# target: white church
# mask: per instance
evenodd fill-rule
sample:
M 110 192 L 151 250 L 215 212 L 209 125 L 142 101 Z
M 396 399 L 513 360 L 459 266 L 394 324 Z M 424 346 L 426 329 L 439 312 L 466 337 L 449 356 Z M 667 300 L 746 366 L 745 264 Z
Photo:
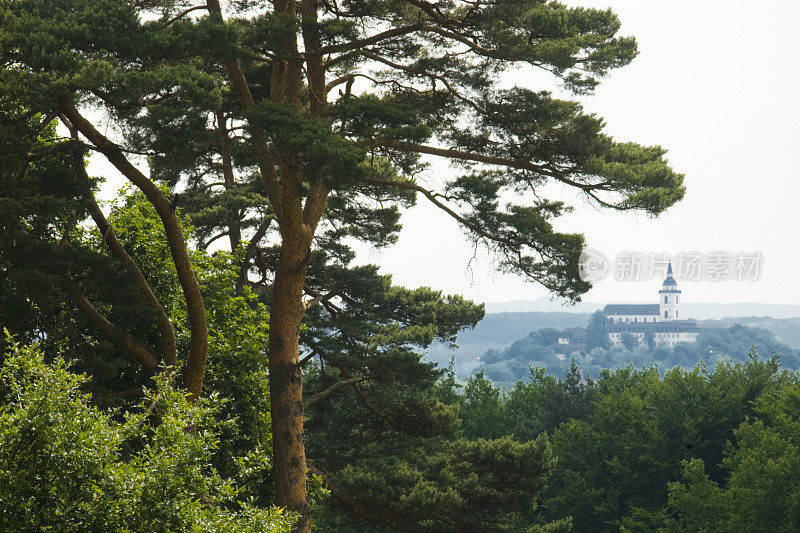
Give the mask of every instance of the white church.
M 670 262 L 667 271 L 667 275 L 659 292 L 659 302 L 654 304 L 610 304 L 605 306 L 604 312 L 609 321 L 608 331 L 610 339 L 615 346 L 621 345 L 623 334 L 628 333 L 637 338 L 640 344 L 645 342 L 645 333 L 649 330 L 653 332 L 656 343 L 664 343 L 671 347 L 680 342 L 695 342 L 700 329 L 696 321 L 692 320 L 681 319 L 680 312 L 681 293 L 673 276 L 672 266 Z

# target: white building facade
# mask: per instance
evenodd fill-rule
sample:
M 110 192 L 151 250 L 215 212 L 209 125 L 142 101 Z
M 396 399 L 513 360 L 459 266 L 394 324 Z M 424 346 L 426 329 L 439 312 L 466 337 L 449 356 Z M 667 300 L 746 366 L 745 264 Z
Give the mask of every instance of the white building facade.
M 658 294 L 659 300 L 657 304 L 610 304 L 605 306 L 604 311 L 609 321 L 609 337 L 613 344 L 617 346 L 621 345 L 623 335 L 628 333 L 638 340 L 640 344 L 645 343 L 648 330 L 652 332 L 656 343 L 664 343 L 671 347 L 680 342 L 694 342 L 699 334 L 699 327 L 696 321 L 683 319 L 680 314 L 681 292 L 673 275 L 672 267 L 670 262 L 667 271 L 667 275 Z

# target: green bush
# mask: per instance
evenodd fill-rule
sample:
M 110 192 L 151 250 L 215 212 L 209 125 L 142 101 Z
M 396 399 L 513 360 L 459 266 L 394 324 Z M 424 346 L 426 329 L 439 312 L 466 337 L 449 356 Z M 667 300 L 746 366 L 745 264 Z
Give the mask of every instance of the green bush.
M 81 391 L 87 379 L 70 371 L 62 359 L 47 365 L 36 348 L 17 346 L 11 343 L 0 368 L 0 531 L 119 532 L 145 531 L 150 532 L 265 532 L 288 531 L 292 517 L 276 509 L 259 509 L 237 499 L 238 490 L 233 483 L 220 477 L 209 464 L 217 443 L 218 424 L 214 420 L 214 397 L 194 405 L 161 378 L 152 398 L 147 398 L 136 412 L 105 412 L 91 405 L 91 396 Z

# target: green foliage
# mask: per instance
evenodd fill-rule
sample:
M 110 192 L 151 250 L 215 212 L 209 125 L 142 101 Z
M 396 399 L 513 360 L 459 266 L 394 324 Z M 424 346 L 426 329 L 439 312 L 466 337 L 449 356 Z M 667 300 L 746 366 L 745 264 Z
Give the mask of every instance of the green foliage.
M 306 375 L 306 396 L 316 400 L 307 407 L 307 444 L 313 467 L 324 473 L 336 494 L 345 494 L 351 504 L 345 507 L 332 498 L 327 505 L 317 510 L 317 524 L 346 531 L 351 520 L 346 513 L 356 506 L 372 523 L 418 531 L 456 531 L 465 528 L 512 530 L 531 508 L 535 496 L 522 488 L 539 484 L 545 472 L 546 442 L 520 447 L 517 443 L 486 441 L 485 446 L 505 450 L 499 457 L 478 454 L 475 441 L 460 437 L 456 411 L 465 403 L 458 394 L 453 371 L 446 374 L 421 360 L 421 349 L 435 341 L 452 342 L 462 325 L 476 323 L 482 315 L 482 309 L 457 297 L 443 297 L 438 292 L 427 289 L 410 290 L 392 286 L 388 277 L 378 275 L 372 267 L 354 269 L 353 275 L 341 273 L 330 282 L 349 280 L 349 314 L 328 314 L 323 306 L 310 308 L 304 340 L 325 356 Z M 501 488 L 484 473 L 510 467 L 502 464 L 503 457 L 513 457 L 532 466 Z M 318 278 L 312 262 L 310 278 L 318 283 L 327 279 Z M 355 384 L 341 383 L 343 379 L 357 380 Z
M 28 341 L 46 332 L 40 348 L 49 362 L 60 356 L 71 358 L 75 369 L 93 376 L 84 386 L 93 392 L 93 401 L 104 408 L 124 403 L 117 392 L 126 387 L 134 390 L 152 386 L 151 382 L 128 357 L 123 347 L 106 338 L 83 317 L 60 288 L 62 276 L 69 274 L 81 280 L 81 285 L 112 321 L 122 324 L 154 347 L 158 346 L 155 322 L 137 290 L 101 241 L 98 233 L 80 230 L 69 235 L 69 259 L 55 264 L 61 256 L 59 244 L 51 238 L 37 242 L 28 238 L 0 247 L 0 261 L 8 274 L 0 291 L 0 324 Z M 266 350 L 269 315 L 265 306 L 248 288 L 239 295 L 232 294 L 238 273 L 237 257 L 223 252 L 212 254 L 196 250 L 191 256 L 206 305 L 211 356 L 205 378 L 207 388 L 221 399 L 213 414 L 222 423 L 218 429 L 220 438 L 211 455 L 215 469 L 225 476 L 237 476 L 247 491 L 246 498 L 256 498 L 261 506 L 271 503 L 271 424 Z M 109 217 L 118 237 L 144 274 L 175 329 L 179 353 L 188 349 L 189 335 L 185 304 L 161 225 L 152 207 L 141 193 L 125 189 L 111 206 Z M 183 217 L 184 230 L 187 240 L 193 237 L 191 224 Z M 27 305 L 25 314 L 15 316 L 21 301 Z M 243 457 L 256 469 L 242 466 Z M 23 263 L 18 262 L 21 257 L 30 258 Z
M 712 481 L 706 472 L 705 461 L 697 460 L 685 463 L 681 482 L 670 483 L 669 509 L 674 517 L 667 520 L 665 530 L 670 531 L 685 530 L 728 531 L 743 530 L 796 531 L 800 525 L 800 434 L 800 389 L 796 380 L 772 394 L 759 396 L 756 402 L 755 415 L 743 423 L 735 432 L 735 444 L 727 448 L 722 463 L 727 475 L 724 484 Z
M 207 311 L 210 356 L 205 381 L 207 388 L 222 399 L 216 414 L 219 420 L 228 422 L 220 427 L 220 445 L 214 456 L 216 468 L 227 475 L 237 475 L 242 469 L 238 459 L 245 456 L 250 463 L 258 463 L 258 477 L 252 473 L 245 476 L 250 494 L 263 504 L 270 502 L 271 426 L 266 346 L 269 332 L 269 314 L 266 307 L 248 287 L 239 296 L 232 293 L 238 275 L 237 258 L 228 253 L 195 251 L 192 255 L 193 265 L 200 285 Z M 110 217 L 119 236 L 148 278 L 154 291 L 165 304 L 175 329 L 179 344 L 185 349 L 190 341 L 184 300 L 180 296 L 180 288 L 160 225 L 153 209 L 140 193 L 128 191 L 115 206 Z M 184 219 L 187 238 L 192 236 L 192 226 Z
M 672 531 L 703 530 L 708 531 L 757 530 L 759 522 L 787 531 L 797 526 L 792 513 L 796 472 L 794 443 L 798 402 L 797 374 L 779 370 L 776 357 L 765 361 L 752 351 L 744 362 L 720 362 L 712 371 L 702 364 L 689 371 L 676 368 L 661 376 L 656 368 L 603 371 L 597 381 L 584 381 L 574 360 L 564 380 L 555 379 L 540 368 L 531 369 L 530 378 L 504 393 L 487 382 L 482 374 L 472 377 L 472 408 L 458 411 L 464 427 L 486 425 L 495 437 L 500 429 L 521 443 L 548 434 L 556 461 L 534 517 L 540 524 L 569 515 L 577 531 L 651 531 L 663 528 Z M 486 412 L 504 421 L 499 427 L 486 424 Z M 728 498 L 741 498 L 731 505 Z M 736 449 L 729 444 L 738 441 Z
M 369 530 L 368 526 L 351 525 L 354 507 L 373 524 L 415 531 L 495 530 L 516 532 L 532 525 L 528 519 L 551 461 L 545 438 L 529 444 L 501 438 L 503 419 L 486 407 L 484 392 L 498 398 L 488 380 L 467 384 L 465 397 L 460 395 L 452 368 L 445 372 L 421 361 L 422 351 L 434 341 L 452 343 L 461 327 L 477 323 L 483 309 L 456 297 L 446 297 L 428 289 L 410 290 L 392 286 L 388 277 L 378 276 L 373 268 L 358 268 L 326 278 L 331 269 L 317 270 L 312 260 L 309 277 L 316 283 L 332 283 L 326 290 L 332 291 L 347 280 L 349 314 L 329 313 L 324 306 L 311 307 L 302 339 L 325 356 L 306 373 L 306 396 L 314 400 L 306 410 L 307 446 L 312 467 L 324 473 L 334 492 L 327 504 L 317 509 L 315 521 L 322 527 L 345 531 Z M 458 425 L 458 411 L 469 412 L 475 406 L 474 423 Z M 357 380 L 356 385 L 342 381 L 348 376 Z M 335 498 L 345 494 L 349 505 Z
M 499 390 L 493 387 L 491 382 L 485 376 L 482 371 L 470 378 L 465 388 L 465 394 L 464 403 L 460 411 L 460 416 L 465 437 L 473 439 L 480 438 L 491 439 L 503 436 L 507 430 L 507 424 Z
M 608 333 L 608 320 L 603 312 L 599 310 L 593 313 L 590 318 L 589 323 L 586 328 L 587 340 L 587 349 L 591 351 L 594 348 L 608 349 L 611 345 Z
M 360 425 L 355 422 L 359 410 L 352 394 L 343 395 L 326 407 L 326 421 L 334 426 L 321 435 L 312 430 L 309 447 L 316 466 L 330 472 L 329 479 L 339 492 L 352 498 L 351 503 L 373 514 L 369 522 L 387 527 L 416 531 L 539 531 L 530 520 L 536 499 L 554 462 L 546 436 L 522 441 L 507 437 L 493 438 L 502 432 L 503 408 L 499 393 L 486 379 L 474 378 L 466 388 L 466 395 L 459 396 L 453 374 L 449 372 L 438 382 L 432 392 L 448 404 L 425 402 L 426 417 L 439 416 L 432 424 L 419 416 L 425 411 L 407 412 L 414 418 L 401 424 L 391 418 L 387 423 L 365 420 Z M 367 526 L 353 525 L 332 503 L 318 511 L 316 522 L 322 527 L 342 531 L 373 531 Z M 553 531 L 569 531 L 569 520 L 559 520 L 545 526 Z M 318 429 L 317 409 L 312 409 L 311 428 Z M 344 426 L 339 422 L 343 416 L 351 416 L 350 425 Z M 463 433 L 455 420 L 457 411 L 462 421 Z M 321 441 L 332 436 L 337 440 Z
M 529 380 L 520 380 L 508 391 L 504 405 L 508 431 L 520 440 L 529 440 L 543 433 L 551 433 L 563 423 L 571 419 L 584 420 L 590 411 L 597 392 L 597 383 L 590 380 L 582 384 L 578 367 L 573 361 L 563 380 L 546 374 L 543 368 L 531 368 Z
M 227 22 L 186 2 L 169 0 L 0 1 L 1 164 L 0 203 L 0 321 L 26 340 L 38 339 L 49 362 L 66 353 L 89 375 L 99 404 L 121 403 L 115 396 L 150 384 L 149 377 L 127 358 L 122 345 L 98 334 L 96 323 L 77 313 L 68 293 L 73 284 L 104 316 L 151 350 L 159 342 L 153 314 L 98 234 L 86 229 L 86 200 L 93 186 L 83 175 L 83 146 L 70 142 L 54 143 L 52 126 L 34 122 L 77 106 L 110 123 L 122 150 L 90 139 L 101 155 L 144 156 L 152 178 L 179 214 L 206 306 L 211 350 L 206 385 L 220 395 L 221 440 L 209 460 L 223 477 L 237 476 L 245 488 L 237 497 L 269 505 L 269 418 L 266 367 L 266 320 L 277 263 L 295 227 L 315 228 L 301 252 L 308 311 L 299 335 L 305 364 L 315 365 L 307 380 L 309 456 L 332 484 L 377 515 L 378 521 L 411 530 L 518 530 L 536 527 L 527 518 L 551 461 L 544 439 L 472 441 L 462 434 L 500 436 L 502 398 L 483 377 L 468 385 L 466 400 L 455 400 L 439 380 L 441 372 L 420 359 L 434 341 L 452 345 L 461 329 L 478 323 L 484 309 L 430 288 L 398 288 L 374 266 L 353 265 L 352 239 L 383 247 L 397 240 L 401 213 L 421 194 L 445 205 L 471 240 L 494 251 L 500 268 L 538 282 L 556 294 L 576 300 L 591 287 L 577 276 L 583 235 L 557 231 L 557 221 L 572 206 L 540 195 L 546 183 L 566 184 L 605 206 L 659 213 L 684 196 L 683 177 L 668 166 L 663 148 L 616 142 L 603 131 L 603 120 L 544 91 L 498 85 L 502 72 L 522 67 L 546 69 L 576 93 L 590 91 L 610 69 L 627 65 L 637 53 L 634 39 L 617 35 L 621 24 L 612 12 L 531 0 L 474 5 L 468 2 L 409 3 L 374 0 L 315 4 L 314 13 L 279 13 L 279 5 L 243 0 L 230 3 Z M 143 197 L 128 193 L 110 216 L 126 249 L 142 271 L 175 328 L 180 356 L 189 343 L 187 312 L 160 226 Z M 440 155 L 460 164 L 457 175 L 436 184 L 436 191 L 421 190 L 414 179 L 425 166 L 421 154 Z M 572 412 L 580 412 L 585 400 L 575 366 L 565 391 Z M 339 525 L 350 520 L 336 503 L 323 508 Z M 228 237 L 229 254 L 204 251 L 220 237 Z M 529 366 L 519 358 L 503 372 L 512 379 Z M 314 203 L 301 204 L 313 195 L 326 202 L 318 227 Z M 393 28 L 392 35 L 372 40 L 375 29 Z M 552 531 L 569 525 L 561 520 L 544 527 Z M 37 152 L 42 137 L 55 144 Z M 264 185 L 280 181 L 280 195 Z M 313 58 L 325 56 L 323 73 Z M 298 79 L 280 75 L 296 68 Z M 282 216 L 303 212 L 302 221 Z
M 238 487 L 215 472 L 209 463 L 219 444 L 219 424 L 213 415 L 215 398 L 192 405 L 162 378 L 157 391 L 132 412 L 107 413 L 91 405 L 91 396 L 80 391 L 87 378 L 71 373 L 61 359 L 47 365 L 38 350 L 11 345 L 0 370 L 0 531 L 185 531 L 288 531 L 292 517 L 274 509 L 258 508 L 237 499 Z M 152 414 L 146 409 L 152 401 Z

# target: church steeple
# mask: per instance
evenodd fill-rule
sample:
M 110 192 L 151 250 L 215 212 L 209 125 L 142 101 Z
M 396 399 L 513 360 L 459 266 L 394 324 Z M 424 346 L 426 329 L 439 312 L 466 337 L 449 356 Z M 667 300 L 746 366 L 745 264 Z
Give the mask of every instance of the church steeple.
M 671 262 L 671 260 L 668 264 L 667 275 L 662 285 L 665 287 L 671 286 L 672 287 L 677 287 L 677 283 L 673 276 L 673 272 Z
M 673 272 L 671 262 L 669 262 L 666 277 L 663 283 L 662 288 L 659 292 L 660 316 L 660 321 L 666 321 L 679 319 L 679 308 L 681 291 L 677 287 L 677 282 L 673 276 Z

